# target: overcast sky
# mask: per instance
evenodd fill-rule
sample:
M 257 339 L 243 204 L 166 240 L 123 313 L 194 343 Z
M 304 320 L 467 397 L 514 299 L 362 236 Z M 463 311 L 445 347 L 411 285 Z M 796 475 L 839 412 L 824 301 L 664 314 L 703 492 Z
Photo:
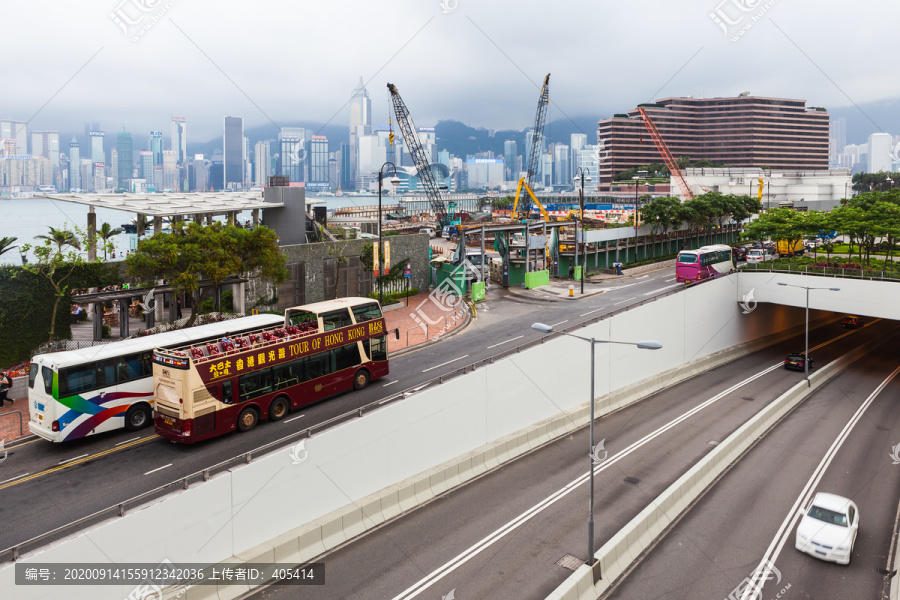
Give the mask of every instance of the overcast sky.
M 476 127 L 523 129 L 532 123 L 542 76 L 551 73 L 551 119 L 588 116 L 599 119 L 665 96 L 732 96 L 747 90 L 753 95 L 807 99 L 808 105 L 835 108 L 900 96 L 895 76 L 898 4 L 890 2 L 820 0 L 816 3 L 793 0 L 632 0 L 628 2 L 524 0 L 410 0 L 259 0 L 88 0 L 81 2 L 4 2 L 4 93 L 0 117 L 31 121 L 30 127 L 82 131 L 84 121 L 98 121 L 109 134 L 125 128 L 140 138 L 152 128 L 169 135 L 171 115 L 186 115 L 189 141 L 205 141 L 221 135 L 223 115 L 244 116 L 246 128 L 272 121 L 350 122 L 347 101 L 360 76 L 368 83 L 376 124 L 386 123 L 390 106 L 386 82 L 396 83 L 418 126 L 432 126 L 440 119 L 455 119 Z

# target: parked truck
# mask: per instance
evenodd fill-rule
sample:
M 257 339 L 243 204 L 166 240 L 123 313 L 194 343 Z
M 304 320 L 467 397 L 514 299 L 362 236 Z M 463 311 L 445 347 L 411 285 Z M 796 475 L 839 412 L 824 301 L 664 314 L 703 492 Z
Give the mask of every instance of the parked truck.
M 805 248 L 803 241 L 799 239 L 792 242 L 786 239 L 782 239 L 777 242 L 776 247 L 777 254 L 780 256 L 788 256 L 792 254 L 795 256 L 801 256 L 804 254 Z

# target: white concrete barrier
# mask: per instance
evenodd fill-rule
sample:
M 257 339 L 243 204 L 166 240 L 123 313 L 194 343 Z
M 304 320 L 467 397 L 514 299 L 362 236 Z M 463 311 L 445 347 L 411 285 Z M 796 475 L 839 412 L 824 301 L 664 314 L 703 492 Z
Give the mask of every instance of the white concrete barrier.
M 604 593 L 654 540 L 723 472 L 755 441 L 789 411 L 824 384 L 837 375 L 848 365 L 868 353 L 884 340 L 879 340 L 858 348 L 831 362 L 810 376 L 810 386 L 803 380 L 767 406 L 729 436 L 657 497 L 594 554 L 599 561 L 603 579 L 594 584 L 591 568 L 579 569 L 548 596 L 546 600 L 571 600 L 588 598 L 594 600 Z
M 23 561 L 71 562 L 88 556 L 99 562 L 110 562 L 236 564 L 282 553 L 307 560 L 521 454 L 588 423 L 590 351 L 586 342 L 561 336 L 518 353 L 319 434 L 305 441 L 307 460 L 294 465 L 287 450 L 263 457 L 153 504 L 25 557 Z M 736 302 L 736 281 L 725 277 L 573 331 L 580 336 L 627 341 L 659 338 L 665 348 L 652 352 L 619 345 L 597 346 L 597 416 L 627 405 L 650 393 L 787 337 L 785 329 L 802 322 L 802 310 L 766 305 L 749 315 L 741 315 Z M 40 587 L 13 587 L 13 569 L 8 565 L 0 570 L 0 589 L 13 589 L 13 598 L 27 600 L 47 596 Z M 91 598 L 117 600 L 125 596 L 110 588 L 92 588 Z M 187 600 L 210 597 L 210 587 L 200 585 L 181 597 Z M 100 552 L 81 554 L 86 546 Z M 222 590 L 220 598 L 234 590 Z

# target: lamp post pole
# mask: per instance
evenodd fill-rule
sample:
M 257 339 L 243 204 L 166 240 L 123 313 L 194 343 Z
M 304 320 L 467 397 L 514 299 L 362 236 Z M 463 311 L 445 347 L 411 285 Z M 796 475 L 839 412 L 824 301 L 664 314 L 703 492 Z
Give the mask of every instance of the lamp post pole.
M 635 346 L 639 349 L 657 350 L 662 348 L 662 344 L 654 340 L 647 340 L 635 342 L 625 342 L 606 340 L 598 340 L 593 337 L 589 338 L 567 333 L 559 330 L 557 333 L 589 342 L 591 346 L 590 393 L 590 412 L 589 487 L 588 552 L 587 564 L 593 567 L 595 563 L 594 553 L 594 472 L 596 467 L 595 460 L 594 425 L 595 415 L 595 345 L 600 344 L 615 344 Z M 552 326 L 541 323 L 533 323 L 532 329 L 547 334 L 555 332 Z
M 586 180 L 591 182 L 591 177 L 586 174 L 583 167 L 578 167 L 576 173 L 575 182 L 580 183 L 579 196 L 579 219 L 581 223 L 582 237 L 585 235 L 584 218 L 584 184 Z M 584 295 L 584 278 L 586 270 L 587 255 L 586 250 L 586 242 L 582 241 L 582 245 L 585 249 L 583 256 L 581 279 L 581 294 Z M 577 268 L 578 265 L 578 221 L 576 221 L 575 259 Z
M 840 288 L 836 287 L 824 288 L 826 287 L 811 287 L 785 283 L 786 282 L 777 282 L 778 286 L 795 287 L 805 289 L 806 293 L 805 320 L 805 336 L 804 359 L 804 379 L 810 387 L 809 376 L 809 358 L 808 354 L 809 350 L 809 294 L 810 290 L 817 290 L 840 291 Z
M 382 193 L 383 169 L 389 165 L 393 168 L 395 175 L 391 180 L 392 184 L 396 185 L 399 180 L 396 176 L 396 166 L 390 162 L 385 162 L 379 170 L 378 183 L 378 247 L 377 254 L 372 259 L 379 264 L 378 274 L 376 276 L 378 277 L 379 299 L 379 304 L 383 304 L 383 285 L 381 275 L 383 268 L 380 261 L 380 254 L 383 253 L 382 236 Z

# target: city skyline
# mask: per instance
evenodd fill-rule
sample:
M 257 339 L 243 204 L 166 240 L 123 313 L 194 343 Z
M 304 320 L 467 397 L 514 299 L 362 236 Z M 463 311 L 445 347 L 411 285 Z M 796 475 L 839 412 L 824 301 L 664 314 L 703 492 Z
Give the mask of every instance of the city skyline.
M 10 19 L 28 22 L 39 19 L 50 37 L 67 47 L 63 56 L 38 48 L 11 63 L 5 73 L 12 90 L 0 117 L 29 122 L 29 129 L 71 131 L 81 122 L 100 119 L 109 135 L 123 129 L 140 138 L 143 132 L 168 126 L 171 115 L 183 115 L 190 122 L 189 141 L 214 139 L 223 115 L 243 115 L 245 128 L 301 120 L 320 123 L 343 122 L 351 91 L 361 74 L 371 96 L 373 125 L 385 121 L 389 111 L 386 81 L 396 83 L 419 123 L 432 125 L 445 118 L 492 129 L 523 129 L 528 127 L 539 80 L 552 71 L 550 120 L 590 116 L 598 120 L 645 101 L 675 96 L 731 96 L 748 89 L 752 95 L 802 99 L 836 114 L 838 108 L 892 101 L 897 97 L 888 77 L 835 49 L 834 39 L 865 26 L 869 54 L 890 56 L 890 20 L 864 21 L 864 11 L 843 12 L 837 2 L 819 2 L 815 11 L 785 3 L 744 2 L 642 3 L 636 13 L 633 6 L 586 5 L 578 8 L 578 16 L 531 1 L 485 5 L 425 3 L 406 1 L 388 11 L 360 2 L 348 2 L 342 10 L 319 6 L 283 4 L 256 13 L 232 1 L 218 4 L 215 16 L 191 3 L 172 2 L 139 12 L 137 0 L 85 10 L 80 6 L 59 5 L 48 18 L 26 4 L 10 7 Z M 279 63 L 244 51 L 261 37 L 268 47 L 264 57 L 304 53 L 303 48 L 323 48 L 322 54 L 286 78 Z M 313 24 L 302 48 L 272 34 L 272 13 Z M 873 119 L 864 135 L 891 129 Z M 24 44 L 28 34 L 15 28 L 9 41 Z

